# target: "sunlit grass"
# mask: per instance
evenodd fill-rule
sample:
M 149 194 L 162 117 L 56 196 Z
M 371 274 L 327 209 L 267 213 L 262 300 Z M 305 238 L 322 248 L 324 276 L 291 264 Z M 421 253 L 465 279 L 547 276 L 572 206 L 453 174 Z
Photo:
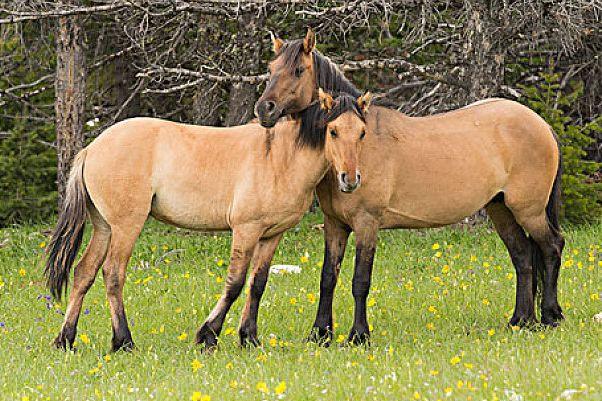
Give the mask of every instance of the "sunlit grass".
M 602 229 L 600 225 L 569 230 L 560 281 L 560 301 L 567 319 L 559 329 L 535 331 L 509 329 L 506 325 L 513 308 L 515 275 L 502 242 L 487 226 L 472 230 L 384 231 L 380 234 L 369 306 L 369 318 L 373 331 L 371 348 L 340 346 L 351 325 L 353 300 L 351 296 L 352 246 L 348 248 L 335 298 L 335 346 L 325 349 L 304 342 L 313 321 L 317 305 L 323 246 L 322 232 L 312 227 L 321 221 L 320 214 L 308 215 L 300 227 L 288 233 L 277 251 L 274 263 L 301 265 L 301 274 L 271 275 L 258 318 L 262 349 L 239 349 L 237 328 L 242 302 L 237 300 L 225 324 L 218 352 L 205 356 L 193 343 L 195 332 L 211 309 L 222 288 L 228 261 L 230 236 L 192 233 L 152 222 L 148 224 L 136 246 L 129 268 L 124 300 L 137 349 L 134 353 L 108 354 L 111 333 L 109 312 L 100 275 L 85 301 L 79 327 L 76 352 L 60 352 L 49 347 L 60 326 L 65 305 L 51 302 L 43 285 L 41 260 L 46 239 L 43 226 L 0 230 L 0 399 L 34 400 L 129 399 L 217 400 L 228 399 L 263 400 L 279 399 L 298 400 L 326 399 L 333 400 L 553 400 L 558 399 L 601 400 L 602 394 L 602 326 L 591 318 L 602 309 Z

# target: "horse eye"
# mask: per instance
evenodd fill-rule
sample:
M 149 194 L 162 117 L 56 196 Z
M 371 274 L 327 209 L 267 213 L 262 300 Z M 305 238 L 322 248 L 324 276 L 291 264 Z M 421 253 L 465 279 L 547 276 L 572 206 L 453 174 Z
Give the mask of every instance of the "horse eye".
M 364 139 L 366 133 L 365 130 L 363 130 L 360 136 L 360 140 Z
M 300 66 L 295 69 L 295 75 L 296 77 L 300 77 L 303 73 L 305 69 L 303 68 L 305 67 Z
M 333 130 L 330 130 L 330 134 L 332 138 L 336 138 L 337 137 L 337 133 Z

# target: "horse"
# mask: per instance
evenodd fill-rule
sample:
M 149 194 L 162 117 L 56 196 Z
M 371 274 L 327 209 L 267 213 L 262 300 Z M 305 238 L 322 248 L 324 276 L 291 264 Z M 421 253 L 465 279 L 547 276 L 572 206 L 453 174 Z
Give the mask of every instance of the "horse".
M 73 162 L 63 207 L 48 247 L 45 271 L 48 287 L 57 300 L 66 292 L 71 268 L 81 243 L 87 214 L 93 226 L 90 242 L 74 270 L 74 280 L 61 330 L 53 344 L 58 348 L 72 348 L 83 301 L 101 266 L 111 313 L 112 331 L 112 351 L 133 349 L 134 344 L 125 313 L 123 293 L 127 265 L 134 245 L 148 217 L 182 228 L 207 231 L 232 230 L 231 256 L 223 293 L 196 336 L 196 342 L 210 348 L 215 346 L 226 315 L 243 288 L 250 260 L 254 266 L 250 282 L 250 293 L 263 292 L 266 283 L 265 271 L 284 232 L 298 223 L 312 202 L 314 189 L 330 168 L 357 167 L 357 159 L 365 134 L 365 116 L 369 106 L 370 94 L 353 98 L 347 94 L 334 98 L 322 92 L 320 100 L 295 117 L 279 123 L 269 131 L 256 123 L 226 128 L 188 125 L 154 118 L 132 118 L 111 126 L 78 154 Z M 247 302 L 239 330 L 242 342 L 257 343 L 257 333 L 248 329 L 256 326 L 258 302 Z M 327 131 L 337 135 L 325 135 Z
M 333 327 L 332 308 L 333 296 L 350 231 L 356 234 L 356 253 L 352 289 L 355 305 L 354 322 L 348 337 L 350 343 L 366 343 L 370 336 L 366 307 L 379 229 L 407 229 L 440 227 L 455 223 L 484 207 L 509 253 L 517 274 L 515 309 L 509 324 L 523 326 L 537 322 L 534 301 L 539 280 L 543 289 L 541 304 L 541 324 L 556 326 L 563 316 L 557 297 L 557 283 L 564 241 L 559 224 L 560 189 L 562 168 L 558 139 L 549 125 L 536 113 L 517 102 L 491 97 L 460 109 L 427 117 L 410 117 L 397 111 L 373 105 L 366 119 L 367 137 L 359 159 L 360 170 L 330 170 L 317 187 L 318 199 L 324 214 L 325 253 L 321 277 L 319 307 L 310 338 L 327 343 L 331 340 Z M 304 39 L 288 41 L 273 37 L 274 59 L 269 63 L 270 78 L 254 109 L 262 126 L 270 127 L 282 116 L 301 111 L 315 100 L 318 86 L 330 92 L 360 93 L 332 62 L 315 49 L 315 34 L 309 29 Z M 342 183 L 359 184 L 363 185 L 351 195 L 335 190 Z

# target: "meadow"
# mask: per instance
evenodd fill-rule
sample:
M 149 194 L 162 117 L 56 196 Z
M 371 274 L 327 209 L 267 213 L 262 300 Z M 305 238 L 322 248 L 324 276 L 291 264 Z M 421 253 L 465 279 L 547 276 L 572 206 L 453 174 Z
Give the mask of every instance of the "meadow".
M 515 273 L 503 244 L 490 227 L 412 231 L 384 231 L 380 233 L 368 310 L 372 331 L 371 347 L 348 347 L 343 345 L 352 321 L 351 277 L 353 266 L 353 235 L 347 252 L 335 298 L 335 337 L 330 349 L 305 342 L 316 312 L 323 247 L 320 213 L 313 213 L 287 234 L 276 252 L 274 264 L 299 264 L 302 273 L 271 274 L 259 314 L 260 348 L 239 348 L 237 329 L 242 300 L 235 302 L 221 335 L 219 350 L 209 356 L 194 345 L 194 334 L 213 306 L 222 289 L 228 263 L 230 234 L 202 234 L 179 230 L 150 220 L 137 244 L 129 266 L 125 294 L 126 309 L 137 350 L 108 354 L 111 336 L 110 318 L 101 273 L 87 296 L 79 323 L 76 352 L 61 352 L 49 346 L 60 327 L 65 304 L 51 301 L 42 276 L 42 262 L 49 226 L 28 226 L 0 230 L 0 400 L 203 400 L 432 400 L 602 400 L 602 325 L 591 318 L 602 310 L 602 224 L 565 229 L 567 241 L 559 283 L 559 298 L 567 319 L 556 329 L 529 330 L 506 327 L 514 306 Z

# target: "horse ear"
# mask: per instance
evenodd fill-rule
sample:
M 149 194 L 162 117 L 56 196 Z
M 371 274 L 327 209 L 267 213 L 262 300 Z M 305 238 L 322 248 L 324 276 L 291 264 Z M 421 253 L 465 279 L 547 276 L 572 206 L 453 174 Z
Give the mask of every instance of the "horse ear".
M 319 89 L 319 99 L 321 108 L 326 111 L 330 111 L 332 108 L 334 100 L 330 94 L 325 92 L 320 88 Z
M 368 109 L 371 103 L 373 96 L 370 92 L 366 92 L 365 94 L 359 97 L 358 97 L 357 101 L 358 105 L 364 114 Z
M 278 54 L 284 44 L 284 41 L 276 36 L 273 32 L 270 31 L 270 34 L 273 46 L 273 50 L 275 54 Z
M 315 46 L 315 34 L 311 28 L 308 28 L 308 29 L 305 39 L 304 37 L 303 45 L 305 53 L 308 54 L 312 52 L 314 50 Z

